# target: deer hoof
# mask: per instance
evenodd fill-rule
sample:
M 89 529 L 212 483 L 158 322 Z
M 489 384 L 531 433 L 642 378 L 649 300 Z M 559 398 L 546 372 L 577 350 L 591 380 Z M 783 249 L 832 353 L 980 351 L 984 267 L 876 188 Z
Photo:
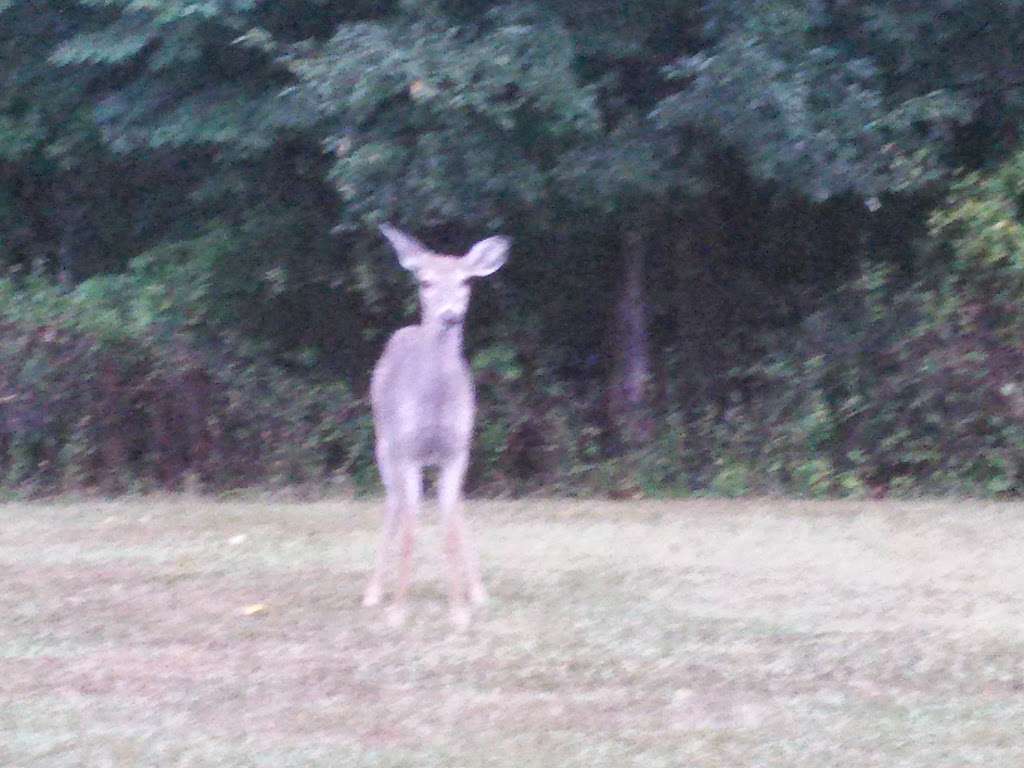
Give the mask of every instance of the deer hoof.
M 471 587 L 469 594 L 469 599 L 472 605 L 477 606 L 485 605 L 488 601 L 488 594 L 483 584 L 477 583 Z
M 367 588 L 362 600 L 363 607 L 375 607 L 379 605 L 381 600 L 381 592 L 380 587 L 374 584 Z
M 464 605 L 452 606 L 450 617 L 455 630 L 462 631 L 468 628 L 470 624 L 471 618 L 470 610 Z
M 390 628 L 395 629 L 402 627 L 406 621 L 407 615 L 406 607 L 399 605 L 391 605 L 386 613 L 386 623 Z

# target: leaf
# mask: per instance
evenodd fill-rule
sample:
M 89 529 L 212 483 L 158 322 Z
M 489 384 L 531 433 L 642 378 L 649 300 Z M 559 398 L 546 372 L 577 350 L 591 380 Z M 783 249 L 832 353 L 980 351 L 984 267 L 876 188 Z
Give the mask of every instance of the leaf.
M 108 29 L 93 33 L 80 34 L 61 44 L 50 56 L 50 62 L 60 65 L 87 64 L 115 64 L 120 63 L 138 54 L 154 37 L 150 30 L 133 30 L 124 25 L 115 25 Z

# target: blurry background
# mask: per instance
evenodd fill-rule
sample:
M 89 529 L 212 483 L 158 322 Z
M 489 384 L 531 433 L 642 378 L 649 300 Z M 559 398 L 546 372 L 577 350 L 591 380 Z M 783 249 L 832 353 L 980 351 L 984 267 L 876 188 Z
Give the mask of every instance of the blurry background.
M 260 0 L 0 0 L 0 484 L 10 492 L 292 485 L 365 491 L 377 485 L 365 393 L 370 369 L 388 334 L 417 317 L 415 290 L 375 229 L 385 219 L 454 254 L 499 231 L 515 238 L 510 265 L 476 290 L 467 335 L 481 403 L 470 486 L 479 494 L 518 493 L 894 495 L 925 493 L 1017 494 L 1024 490 L 1024 157 L 1018 146 L 1024 106 L 1024 1 L 540 0 L 536 2 Z

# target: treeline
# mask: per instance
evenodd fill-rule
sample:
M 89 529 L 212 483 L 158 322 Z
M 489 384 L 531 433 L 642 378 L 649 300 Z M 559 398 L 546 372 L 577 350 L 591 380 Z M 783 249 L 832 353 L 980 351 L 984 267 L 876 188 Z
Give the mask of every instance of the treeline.
M 375 230 L 390 220 L 449 253 L 498 231 L 515 238 L 510 264 L 475 294 L 467 336 L 482 404 L 470 483 L 478 493 L 743 494 L 875 495 L 921 493 L 1016 494 L 1024 490 L 1024 157 L 1018 145 L 1024 105 L 1024 1 L 848 2 L 833 0 L 426 1 L 218 0 L 139 3 L 128 0 L 0 0 L 0 486 L 14 492 L 282 485 L 373 487 L 372 434 L 365 398 L 368 373 L 388 333 L 417 314 L 412 287 Z

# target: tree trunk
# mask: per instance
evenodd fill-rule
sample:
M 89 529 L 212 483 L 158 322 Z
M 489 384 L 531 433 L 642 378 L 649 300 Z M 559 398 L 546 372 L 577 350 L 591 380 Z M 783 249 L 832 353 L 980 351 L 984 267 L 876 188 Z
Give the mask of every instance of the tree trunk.
M 622 278 L 621 289 L 612 320 L 612 346 L 614 356 L 608 398 L 610 422 L 618 438 L 626 448 L 634 448 L 649 438 L 652 430 L 649 403 L 651 372 L 644 279 L 647 238 L 641 219 L 637 217 L 628 222 L 622 238 Z
M 56 256 L 56 274 L 58 282 L 65 290 L 71 289 L 78 281 L 77 249 L 81 241 L 80 237 L 82 225 L 87 212 L 87 206 L 81 202 L 72 186 L 71 181 L 58 187 L 56 195 L 58 218 L 59 239 Z

